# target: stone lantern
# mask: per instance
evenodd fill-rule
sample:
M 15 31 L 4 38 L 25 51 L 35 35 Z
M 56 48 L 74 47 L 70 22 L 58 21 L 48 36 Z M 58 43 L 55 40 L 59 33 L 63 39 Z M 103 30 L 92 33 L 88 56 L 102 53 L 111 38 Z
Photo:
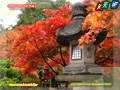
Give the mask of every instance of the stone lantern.
M 63 73 L 66 74 L 77 74 L 81 73 L 88 72 L 88 68 L 94 67 L 98 65 L 93 64 L 95 63 L 94 56 L 94 49 L 93 45 L 94 45 L 98 44 L 104 40 L 106 35 L 107 35 L 107 31 L 106 33 L 105 31 L 100 33 L 96 36 L 96 41 L 88 44 L 83 43 L 84 49 L 80 49 L 78 46 L 77 48 L 78 44 L 78 40 L 80 37 L 80 36 L 85 34 L 87 32 L 83 31 L 82 30 L 82 24 L 87 14 L 86 12 L 86 8 L 84 4 L 82 3 L 77 3 L 73 5 L 72 4 L 71 13 L 71 17 L 72 21 L 67 24 L 66 25 L 64 28 L 60 28 L 56 31 L 57 41 L 60 44 L 64 46 L 69 46 L 70 64 L 64 68 Z
M 100 68 L 99 66 L 95 64 L 94 55 L 94 49 L 93 45 L 96 45 L 102 42 L 105 38 L 107 34 L 107 32 L 106 31 L 99 33 L 96 37 L 96 41 L 94 42 L 88 43 L 90 44 L 83 43 L 84 48 L 82 49 L 76 46 L 78 46 L 78 40 L 82 34 L 83 35 L 88 31 L 82 31 L 82 23 L 83 23 L 85 18 L 87 15 L 86 10 L 86 6 L 82 3 L 79 2 L 73 5 L 72 4 L 71 11 L 71 17 L 72 21 L 67 24 L 66 24 L 64 28 L 59 28 L 56 32 L 56 39 L 59 44 L 64 46 L 68 46 L 69 48 L 69 56 L 70 64 L 68 66 L 64 67 L 63 71 L 63 75 L 58 77 L 57 79 L 60 80 L 60 79 L 63 80 L 68 81 L 66 80 L 88 82 L 98 79 L 101 74 L 102 76 L 102 71 L 101 73 L 100 69 L 95 69 L 99 67 Z M 86 90 L 94 90 L 92 89 L 85 89 Z M 85 76 L 87 75 L 91 75 L 92 76 Z M 84 90 L 82 89 L 78 89 L 81 90 Z M 97 77 L 94 76 L 97 75 Z M 79 90 L 77 89 L 75 89 L 75 90 Z M 89 77 L 89 79 L 87 78 Z M 65 76 L 66 75 L 68 76 Z

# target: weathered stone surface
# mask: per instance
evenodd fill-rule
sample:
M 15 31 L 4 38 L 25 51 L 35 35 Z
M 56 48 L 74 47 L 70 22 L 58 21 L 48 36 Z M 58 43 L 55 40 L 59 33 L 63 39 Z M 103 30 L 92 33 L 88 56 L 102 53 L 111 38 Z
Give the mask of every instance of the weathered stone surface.
M 77 16 L 82 16 L 86 17 L 87 13 L 86 10 L 86 6 L 82 3 L 78 2 L 78 3 L 73 4 L 71 8 L 71 18 L 73 19 Z
M 73 61 L 72 56 L 73 49 L 72 51 L 73 45 L 78 45 L 78 40 L 72 40 L 70 41 L 69 50 L 69 56 L 70 64 L 76 64 L 85 63 L 94 64 L 95 63 L 94 56 L 94 51 L 93 42 L 89 43 L 90 44 L 83 43 L 84 48 L 80 51 L 82 52 L 78 54 L 81 54 L 81 59 L 74 59 Z M 88 49 L 89 49 L 89 50 L 88 51 Z
M 63 68 L 63 74 L 69 74 L 70 75 L 75 74 L 88 73 L 97 73 L 95 74 L 100 73 L 104 73 L 104 68 L 99 66 L 95 64 L 87 64 L 83 63 L 79 64 L 80 63 L 76 64 L 78 63 L 74 64 L 71 64 Z
M 64 28 L 59 28 L 56 32 L 57 39 L 56 37 L 56 39 L 58 43 L 65 46 L 69 46 L 70 41 L 75 39 L 79 39 L 81 35 L 82 35 L 86 32 L 81 30 L 82 28 L 82 24 L 84 20 L 84 17 L 80 16 L 82 17 L 80 17 L 77 19 L 73 20 L 67 24 L 66 25 Z
M 81 74 L 77 75 L 59 75 L 56 77 L 57 81 L 80 81 L 78 82 L 82 81 L 82 83 L 93 83 L 94 80 L 99 80 L 97 79 L 103 78 L 103 75 L 97 75 L 93 74 L 89 75 L 84 75 L 86 74 L 80 75 Z M 103 83 L 103 81 L 102 81 L 98 83 Z
M 85 34 L 87 32 L 85 31 L 80 30 L 82 29 L 82 24 L 84 20 L 86 15 L 88 14 L 86 14 L 85 5 L 82 3 L 77 3 L 73 5 L 72 4 L 71 15 L 72 21 L 67 24 L 66 25 L 64 28 L 59 28 L 56 32 L 56 36 L 57 38 L 56 39 L 58 43 L 65 46 L 69 46 L 70 41 L 74 39 L 79 39 L 81 35 Z

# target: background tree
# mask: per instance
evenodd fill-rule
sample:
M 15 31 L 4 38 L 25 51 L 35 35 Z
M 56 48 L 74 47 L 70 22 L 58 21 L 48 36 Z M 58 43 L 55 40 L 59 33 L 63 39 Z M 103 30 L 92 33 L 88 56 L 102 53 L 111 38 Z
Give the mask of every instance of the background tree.
M 1 23 L 0 25 L 0 33 L 4 31 L 5 30 L 3 25 Z
M 59 6 L 66 4 L 71 5 L 70 1 L 62 0 L 56 0 L 55 4 Z
M 5 28 L 2 23 L 3 23 L 3 19 L 0 18 L 0 35 L 4 30 L 5 32 Z
M 6 31 L 1 34 L 0 39 L 0 60 L 13 60 L 13 55 L 11 51 L 13 42 L 15 41 L 13 40 L 17 37 L 18 33 L 16 31 L 12 30 L 8 31 Z
M 68 2 L 65 0 L 59 0 L 55 1 L 49 0 L 28 0 L 27 4 L 35 4 L 35 7 L 37 8 L 26 8 L 21 10 L 22 13 L 18 15 L 18 19 L 20 19 L 16 22 L 18 23 L 11 28 L 14 29 L 15 29 L 21 25 L 29 25 L 35 23 L 37 21 L 44 21 L 50 16 L 46 16 L 44 12 L 43 13 L 42 9 L 54 9 L 55 10 L 60 8 L 58 7 L 64 4 L 70 4 L 70 2 Z

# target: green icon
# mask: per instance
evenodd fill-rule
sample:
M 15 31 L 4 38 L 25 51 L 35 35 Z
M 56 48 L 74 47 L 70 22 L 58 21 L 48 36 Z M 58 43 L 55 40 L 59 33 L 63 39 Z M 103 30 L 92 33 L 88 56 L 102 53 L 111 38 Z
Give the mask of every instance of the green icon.
M 100 5 L 100 9 L 108 9 L 110 4 L 110 1 L 106 0 L 104 2 L 103 0 L 101 7 Z

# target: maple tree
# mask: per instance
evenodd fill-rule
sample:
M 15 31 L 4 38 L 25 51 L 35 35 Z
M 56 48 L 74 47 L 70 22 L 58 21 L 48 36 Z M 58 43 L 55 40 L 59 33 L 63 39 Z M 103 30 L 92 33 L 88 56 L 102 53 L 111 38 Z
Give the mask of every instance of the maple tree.
M 37 69 L 38 65 L 44 65 L 46 63 L 52 71 L 53 72 L 56 74 L 59 74 L 52 68 L 53 66 L 49 64 L 52 64 L 47 62 L 57 63 L 63 66 L 67 66 L 66 61 L 67 60 L 69 59 L 64 59 L 64 57 L 63 53 L 67 53 L 67 52 L 63 50 L 62 51 L 63 47 L 59 45 L 56 41 L 56 38 L 55 33 L 58 28 L 66 26 L 64 25 L 70 21 L 70 19 L 71 9 L 66 5 L 64 5 L 59 7 L 59 10 L 55 10 L 49 9 L 51 10 L 44 9 L 45 14 L 48 15 L 52 14 L 53 15 L 45 20 L 47 21 L 37 21 L 37 22 L 27 26 L 23 25 L 24 26 L 20 26 L 15 30 L 18 31 L 20 33 L 15 40 L 13 45 L 13 49 L 12 50 L 15 55 L 16 53 L 16 57 L 14 57 L 14 58 L 16 62 L 15 66 L 19 67 L 24 68 L 24 72 L 28 73 L 33 70 Z M 59 57 L 59 55 L 61 56 L 61 60 L 60 62 L 57 60 L 58 59 L 53 57 Z M 67 49 L 66 47 L 65 49 Z M 57 54 L 58 56 L 56 56 Z
M 81 48 L 85 48 L 82 46 L 82 42 L 83 43 L 95 42 L 96 41 L 96 37 L 99 33 L 107 31 L 105 32 L 107 32 L 107 36 L 103 42 L 98 45 L 95 46 L 96 50 L 95 51 L 95 57 L 96 63 L 100 65 L 101 66 L 106 67 L 104 66 L 111 67 L 115 67 L 120 66 L 120 63 L 119 58 L 120 58 L 118 54 L 120 53 L 120 44 L 119 37 L 120 33 L 118 33 L 119 29 L 118 30 L 119 26 L 120 19 L 119 14 L 120 16 L 120 10 L 107 10 L 99 11 L 95 11 L 95 7 L 96 7 L 98 2 L 102 2 L 103 1 L 89 0 L 84 0 L 84 3 L 87 7 L 87 12 L 88 14 L 85 19 L 82 25 L 83 25 L 82 28 L 83 32 L 85 30 L 89 32 L 80 37 L 79 42 L 79 47 Z M 105 74 L 110 73 L 110 70 L 107 70 L 109 68 L 105 69 Z

